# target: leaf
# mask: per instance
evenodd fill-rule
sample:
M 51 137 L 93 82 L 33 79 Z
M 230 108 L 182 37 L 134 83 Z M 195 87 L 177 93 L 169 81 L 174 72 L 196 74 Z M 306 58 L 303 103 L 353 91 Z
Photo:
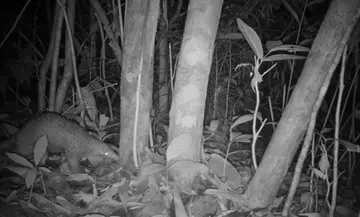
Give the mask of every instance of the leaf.
M 85 193 L 80 191 L 79 193 L 75 194 L 74 195 L 74 199 L 77 201 L 81 201 L 87 204 L 92 203 L 90 202 L 94 201 L 94 199 L 96 199 L 94 195 L 92 194 Z M 90 215 L 85 215 L 88 216 Z
M 252 49 L 255 53 L 258 58 L 263 59 L 263 50 L 261 41 L 259 37 L 255 31 L 249 26 L 245 23 L 239 18 L 235 19 L 237 20 L 238 27 L 241 32 L 242 33 Z
M 104 126 L 108 123 L 109 119 L 109 117 L 108 117 L 104 114 L 100 114 L 99 119 L 99 123 L 100 127 Z
M 303 46 L 308 45 L 306 46 L 311 46 L 312 42 L 313 44 L 313 39 L 311 38 L 307 38 L 309 39 L 305 39 L 299 42 L 299 45 Z
M 320 170 L 324 173 L 328 173 L 327 172 L 330 166 L 330 164 L 326 153 L 322 153 L 322 154 L 321 158 L 319 162 L 319 166 Z
M 293 16 L 299 25 L 300 22 L 299 18 L 298 16 L 294 9 L 293 9 L 289 3 L 285 0 L 282 1 L 285 7 L 292 16 Z
M 15 166 L 11 165 L 7 165 L 6 168 L 24 178 L 25 178 L 26 175 L 30 169 L 31 168 L 25 167 Z
M 219 125 L 219 120 L 212 120 L 209 127 L 209 131 L 214 132 L 216 131 Z
M 45 173 L 51 173 L 51 172 L 48 168 L 44 167 L 38 167 L 38 169 Z
M 333 129 L 334 128 L 324 128 L 322 129 L 321 129 L 320 133 L 322 136 L 322 134 L 331 132 Z
M 37 174 L 37 170 L 36 168 L 32 168 L 31 171 L 30 169 L 26 175 L 25 179 L 26 185 L 28 188 L 32 186 L 34 183 L 36 179 Z
M 348 141 L 343 140 L 339 140 L 339 143 L 343 145 L 347 148 L 347 151 L 351 152 L 355 152 L 360 153 L 360 146 Z
M 280 197 L 274 199 L 274 200 L 271 204 L 269 208 L 278 208 L 281 204 L 284 199 L 284 196 L 280 196 Z
M 301 198 L 300 200 L 303 205 L 307 208 L 311 205 L 312 201 L 313 193 L 311 192 L 305 192 L 301 194 Z
M 154 175 L 166 170 L 166 168 L 163 164 L 157 163 L 149 163 L 151 164 L 147 164 L 142 167 L 139 179 L 142 180 L 141 178 L 145 178 L 147 176 Z
M 308 52 L 311 50 L 308 48 L 303 46 L 295 45 L 279 45 L 281 46 L 274 47 L 271 49 L 270 49 L 268 53 L 270 53 L 276 51 L 284 51 L 292 53 L 299 52 Z
M 6 152 L 6 154 L 10 159 L 19 164 L 26 167 L 30 168 L 34 168 L 34 167 L 28 160 L 21 156 L 15 153 L 12 153 Z
M 253 116 L 254 117 L 252 114 L 245 114 L 247 115 L 243 115 L 237 118 L 235 122 L 231 125 L 230 130 L 230 131 L 235 127 L 243 123 L 249 122 L 249 121 L 253 120 Z
M 76 174 L 70 174 L 66 179 L 69 183 L 69 181 L 76 182 L 81 182 L 88 181 L 92 183 L 95 183 L 95 179 L 91 176 L 85 173 L 78 173 Z
M 231 181 L 235 184 L 240 184 L 242 179 L 238 172 L 233 165 L 232 165 L 226 160 L 224 158 L 217 154 L 211 154 L 209 159 L 208 161 L 209 165 L 213 170 L 217 176 L 222 177 L 226 177 L 228 181 L 229 180 Z
M 320 217 L 322 216 L 318 213 L 302 213 L 298 215 L 300 216 L 315 217 Z
M 249 134 L 246 134 L 234 136 L 236 134 L 234 134 L 230 141 L 235 142 L 245 143 L 249 143 L 252 141 L 250 140 L 253 136 Z
M 168 126 L 164 124 L 162 126 L 166 133 L 168 133 L 169 129 L 169 126 Z
M 156 135 L 156 140 L 160 143 L 162 143 L 163 139 L 163 136 L 159 134 Z
M 105 137 L 107 133 L 107 131 L 101 130 L 99 131 L 98 131 L 96 136 L 99 140 L 104 141 L 105 139 Z
M 43 157 L 46 151 L 48 146 L 48 142 L 47 137 L 48 136 L 44 135 L 38 139 L 35 145 L 34 150 L 34 157 L 35 165 L 37 166 Z
M 230 131 L 229 136 L 229 140 L 232 141 L 236 138 L 242 135 L 242 133 L 240 132 L 236 132 Z
M 1 125 L 5 128 L 6 131 L 12 135 L 13 135 L 19 131 L 19 129 L 13 126 L 6 123 L 2 123 Z
M 31 98 L 27 96 L 23 96 L 19 97 L 20 102 L 25 105 L 29 105 L 31 102 Z
M 1 113 L 0 116 L 0 120 L 2 121 L 8 119 L 6 118 L 10 118 L 10 116 L 9 115 L 5 113 Z M 1 75 L 0 78 L 1 79 L 2 79 Z M 0 89 L 1 89 L 1 88 L 0 87 Z
M 258 120 L 262 122 L 263 120 L 263 119 L 262 115 L 260 111 L 258 111 L 257 116 L 258 119 L 260 119 Z M 247 109 L 247 111 L 251 112 L 253 115 L 255 111 L 250 109 Z
M 320 178 L 324 180 L 326 179 L 327 175 L 323 173 L 319 170 L 315 168 L 311 168 L 315 175 Z
M 306 59 L 306 57 L 302 56 L 287 54 L 277 54 L 269 56 L 264 59 L 263 58 L 263 62 L 270 61 L 276 61 L 285 60 L 302 59 Z
M 281 45 L 282 45 L 282 41 L 281 40 L 277 40 L 275 41 L 267 41 L 265 44 L 266 47 L 269 51 L 270 53 L 270 50 Z
M 83 96 L 84 102 L 87 112 L 89 115 L 92 121 L 96 121 L 97 115 L 97 110 L 95 98 L 91 91 L 88 87 L 82 87 L 81 89 Z
M 105 95 L 102 90 L 104 89 L 104 87 L 100 82 L 100 78 L 98 77 L 96 78 L 88 85 L 90 89 L 94 94 L 96 97 L 103 98 L 105 97 Z M 111 86 L 114 84 L 111 84 L 111 83 L 104 80 L 102 80 L 105 86 Z
M 188 216 L 186 209 L 184 206 L 184 204 L 181 196 L 178 190 L 176 189 L 177 190 L 173 190 L 173 201 L 174 205 L 176 208 L 175 212 L 175 216 L 183 217 Z

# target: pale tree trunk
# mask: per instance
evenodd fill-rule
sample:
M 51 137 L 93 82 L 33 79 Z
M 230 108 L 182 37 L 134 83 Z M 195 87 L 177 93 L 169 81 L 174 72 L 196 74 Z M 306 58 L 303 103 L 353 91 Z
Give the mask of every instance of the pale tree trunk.
M 170 122 L 168 136 L 169 145 L 167 152 L 167 165 L 174 165 L 180 161 L 194 162 L 200 162 L 202 155 L 202 134 L 206 94 L 210 70 L 211 69 L 214 46 L 214 41 L 216 36 L 223 0 L 214 0 L 210 1 L 200 0 L 190 0 L 184 33 L 177 68 L 172 103 L 170 113 Z M 179 181 L 179 175 L 192 173 L 196 176 L 196 171 L 190 171 L 189 168 L 176 166 L 169 170 L 172 176 L 176 176 L 176 180 Z M 184 179 L 192 178 L 190 174 L 189 177 L 184 177 Z M 193 166 L 192 169 L 197 170 Z M 180 170 L 187 170 L 182 172 Z
M 120 144 L 120 155 L 123 164 L 128 164 L 133 147 L 134 141 L 134 126 L 137 125 L 135 143 L 137 149 L 141 156 L 143 156 L 145 146 L 148 145 L 150 120 L 150 110 L 152 106 L 153 58 L 154 42 L 159 13 L 159 0 L 130 0 L 128 2 L 125 20 L 124 33 L 125 34 L 124 41 L 122 62 L 121 85 L 121 111 Z M 136 114 L 137 104 L 140 111 Z M 140 88 L 138 85 L 138 80 L 140 75 Z
M 334 0 L 331 4 L 312 46 L 301 75 L 289 101 L 283 113 L 280 121 L 255 175 L 248 186 L 247 190 L 245 194 L 253 208 L 265 207 L 272 202 L 299 146 L 305 131 L 314 105 L 324 80 L 337 53 L 342 51 L 345 45 L 341 42 L 348 28 L 352 28 L 351 24 L 356 13 L 360 6 L 360 0 Z

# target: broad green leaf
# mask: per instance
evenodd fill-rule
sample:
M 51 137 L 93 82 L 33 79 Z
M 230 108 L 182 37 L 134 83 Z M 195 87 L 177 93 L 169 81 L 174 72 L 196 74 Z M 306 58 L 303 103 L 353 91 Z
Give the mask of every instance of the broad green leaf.
M 251 114 L 245 114 L 247 115 L 243 115 L 237 118 L 235 122 L 231 125 L 230 130 L 230 131 L 235 127 L 243 123 L 245 123 L 252 120 L 254 116 Z
M 263 54 L 264 56 L 262 44 L 260 39 L 256 32 L 249 26 L 239 18 L 236 18 L 237 22 L 239 30 L 240 30 L 249 44 L 252 49 L 255 53 L 258 58 L 263 59 Z
M 24 178 L 25 178 L 26 175 L 30 169 L 31 168 L 21 166 L 20 168 L 20 166 L 6 165 L 6 168 L 11 171 L 15 173 Z
M 6 152 L 6 155 L 12 160 L 17 163 L 21 165 L 29 168 L 33 168 L 34 167 L 28 160 L 21 156 L 15 153 L 12 153 Z
M 257 112 L 257 118 L 260 119 L 258 120 L 262 122 L 263 120 L 263 119 L 262 115 L 260 111 Z M 251 112 L 253 115 L 255 111 L 250 109 L 247 109 L 247 111 Z
M 236 135 L 231 133 L 231 136 L 233 136 L 230 141 L 236 142 L 247 143 L 251 143 L 251 140 L 250 140 L 253 136 L 249 134 Z
M 47 149 L 48 145 L 48 141 L 46 135 L 44 135 L 38 139 L 35 145 L 34 152 L 34 157 L 35 165 L 37 166 L 44 155 Z
M 25 178 L 26 185 L 28 188 L 32 186 L 34 183 L 36 179 L 37 173 L 37 169 L 35 168 L 31 168 L 33 169 L 29 170 Z

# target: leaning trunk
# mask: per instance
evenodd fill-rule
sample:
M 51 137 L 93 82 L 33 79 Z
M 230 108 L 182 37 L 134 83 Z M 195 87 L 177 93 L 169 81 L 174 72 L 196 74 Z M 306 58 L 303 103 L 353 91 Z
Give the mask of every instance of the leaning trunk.
M 257 171 L 247 188 L 246 195 L 253 208 L 266 207 L 274 198 L 299 146 L 305 131 L 314 105 L 320 89 L 336 55 L 344 49 L 345 44 L 341 42 L 348 28 L 352 28 L 351 24 L 352 20 L 360 6 L 360 1 L 356 0 L 334 0 L 331 5 L 319 30 L 305 64 L 301 75 L 287 106 L 282 115 L 282 117 L 266 151 Z

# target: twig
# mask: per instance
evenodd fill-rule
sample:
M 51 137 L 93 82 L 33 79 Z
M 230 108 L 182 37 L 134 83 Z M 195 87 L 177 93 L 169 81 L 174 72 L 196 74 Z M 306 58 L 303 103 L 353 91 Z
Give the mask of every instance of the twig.
M 340 116 L 340 112 L 342 99 L 344 88 L 344 78 L 345 66 L 347 58 L 347 46 L 345 46 L 345 48 L 343 52 L 342 63 L 339 86 L 339 92 L 336 111 L 335 122 L 336 127 L 335 128 L 335 133 L 334 138 L 335 136 L 334 147 L 333 174 L 332 196 L 332 201 L 331 206 L 330 217 L 333 217 L 334 215 L 335 210 L 336 206 L 336 201 L 338 178 L 338 164 L 339 136 Z
M 106 80 L 105 65 L 105 37 L 103 32 L 101 28 L 101 22 L 99 19 L 97 14 L 95 14 L 96 17 L 98 22 L 100 33 L 102 43 L 101 54 L 101 70 L 100 77 L 101 75 L 103 79 Z M 104 89 L 105 90 L 105 94 L 107 99 L 109 109 L 110 119 L 112 122 L 113 118 L 113 114 L 111 102 L 108 89 L 106 86 Z
M 110 40 L 109 45 L 112 49 L 119 65 L 121 66 L 122 60 L 122 51 L 120 47 L 117 39 L 115 35 L 111 29 L 110 23 L 107 18 L 106 15 L 106 14 L 101 6 L 101 4 L 96 0 L 90 0 L 91 5 L 93 6 L 99 18 L 104 26 L 103 27 L 106 32 L 108 37 Z
M 14 24 L 13 25 L 10 30 L 7 34 L 5 38 L 1 41 L 0 46 L 0 50 L 4 44 L 13 31 L 17 25 L 18 22 L 22 16 L 22 15 L 27 7 L 31 0 L 28 0 L 17 17 Z

